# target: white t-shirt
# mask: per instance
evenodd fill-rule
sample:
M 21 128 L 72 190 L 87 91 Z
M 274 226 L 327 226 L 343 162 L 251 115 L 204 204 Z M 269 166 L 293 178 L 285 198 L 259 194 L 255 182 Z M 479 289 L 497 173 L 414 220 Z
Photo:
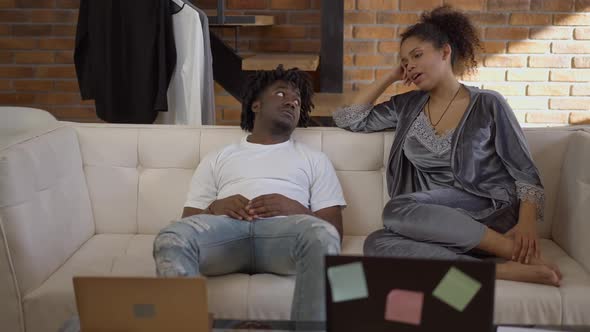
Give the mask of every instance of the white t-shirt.
M 286 142 L 270 145 L 256 144 L 248 142 L 245 136 L 240 143 L 230 145 L 216 152 L 208 154 L 198 166 L 193 176 L 190 189 L 185 206 L 201 209 L 205 209 L 212 201 L 239 194 L 250 200 L 262 195 L 276 193 L 297 201 L 314 212 L 327 207 L 346 205 L 341 187 L 332 164 L 325 154 L 314 150 L 292 139 Z

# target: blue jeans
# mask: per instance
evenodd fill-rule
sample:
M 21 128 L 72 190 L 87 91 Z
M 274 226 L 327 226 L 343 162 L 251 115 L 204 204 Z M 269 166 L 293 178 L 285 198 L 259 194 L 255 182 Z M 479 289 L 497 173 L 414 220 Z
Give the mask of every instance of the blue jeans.
M 297 321 L 325 321 L 324 290 L 324 256 L 340 254 L 340 238 L 335 227 L 323 220 L 309 215 L 297 215 L 257 220 L 250 222 L 236 220 L 225 216 L 195 215 L 174 223 L 161 230 L 154 242 L 154 256 L 158 276 L 213 276 L 240 272 L 245 273 L 272 273 L 282 275 L 296 275 L 295 289 L 292 304 L 291 319 Z

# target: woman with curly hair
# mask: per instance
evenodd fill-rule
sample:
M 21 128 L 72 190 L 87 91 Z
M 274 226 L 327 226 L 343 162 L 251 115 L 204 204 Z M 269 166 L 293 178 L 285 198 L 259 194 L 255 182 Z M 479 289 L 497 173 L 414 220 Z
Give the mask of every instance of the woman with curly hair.
M 422 14 L 420 21 L 403 32 L 400 51 L 401 61 L 391 72 L 356 95 L 352 105 L 341 108 L 333 116 L 337 126 L 356 132 L 373 132 L 388 129 L 396 129 L 387 169 L 388 192 L 391 198 L 383 210 L 384 229 L 371 234 L 365 241 L 364 250 L 366 255 L 476 260 L 486 256 L 503 258 L 496 268 L 497 278 L 546 284 L 558 286 L 561 278 L 560 269 L 542 259 L 537 231 L 537 221 L 542 219 L 544 190 L 521 129 L 510 107 L 499 93 L 462 85 L 455 76 L 477 68 L 476 53 L 480 47 L 477 31 L 465 15 L 446 6 Z M 394 96 L 388 101 L 375 105 L 375 101 L 390 84 L 400 80 L 409 85 L 413 83 L 419 89 Z

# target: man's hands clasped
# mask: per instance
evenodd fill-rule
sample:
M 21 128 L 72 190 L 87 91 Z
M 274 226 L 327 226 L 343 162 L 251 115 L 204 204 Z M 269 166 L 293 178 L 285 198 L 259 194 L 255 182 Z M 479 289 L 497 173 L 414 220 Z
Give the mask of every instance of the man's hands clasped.
M 234 195 L 215 201 L 208 207 L 207 212 L 214 215 L 226 215 L 232 218 L 239 220 L 251 221 L 260 218 L 266 218 L 278 216 L 283 216 L 299 214 L 311 214 L 310 210 L 297 201 L 279 194 L 262 195 L 250 200 L 241 195 Z

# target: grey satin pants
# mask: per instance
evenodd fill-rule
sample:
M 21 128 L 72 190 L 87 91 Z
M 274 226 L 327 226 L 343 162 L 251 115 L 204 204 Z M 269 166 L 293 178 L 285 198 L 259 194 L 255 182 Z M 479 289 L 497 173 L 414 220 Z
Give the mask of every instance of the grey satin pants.
M 505 233 L 517 223 L 517 206 L 509 206 L 481 220 L 475 220 L 469 212 L 477 212 L 493 207 L 490 199 L 482 198 L 454 188 L 446 188 L 434 190 L 401 195 L 389 201 L 383 212 L 384 229 L 374 232 L 367 237 L 364 244 L 364 254 L 370 256 L 401 257 L 458 260 L 476 260 L 486 256 L 474 249 L 480 242 L 487 226 L 501 233 Z

